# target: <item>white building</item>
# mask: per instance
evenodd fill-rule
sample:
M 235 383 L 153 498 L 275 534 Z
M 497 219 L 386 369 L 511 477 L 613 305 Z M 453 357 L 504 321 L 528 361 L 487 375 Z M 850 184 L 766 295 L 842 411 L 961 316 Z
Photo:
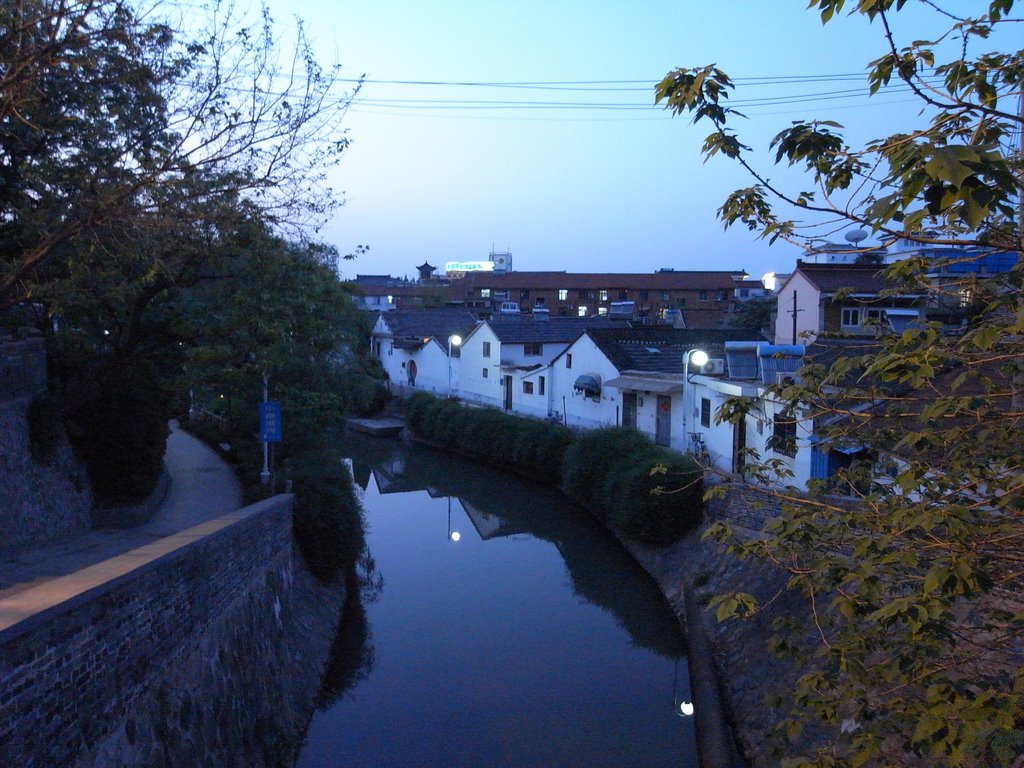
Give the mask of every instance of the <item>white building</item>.
M 473 313 L 461 309 L 399 310 L 379 314 L 371 331 L 371 350 L 380 361 L 388 376 L 393 392 L 407 394 L 412 391 L 423 390 L 444 396 L 458 391 L 459 381 L 458 345 L 451 344 L 452 357 L 449 357 L 449 339 L 455 336 L 465 338 L 473 331 L 478 321 Z
M 586 429 L 614 426 L 632 427 L 650 437 L 655 443 L 680 451 L 690 449 L 684 404 L 684 359 L 693 349 L 703 349 L 713 355 L 707 370 L 724 369 L 723 342 L 748 337 L 749 331 L 710 330 L 645 327 L 620 329 L 593 329 L 586 331 L 552 362 L 550 369 L 551 413 L 569 426 Z M 691 376 L 699 372 L 695 366 L 686 370 Z
M 496 317 L 482 323 L 465 339 L 462 346 L 459 396 L 465 401 L 499 408 L 522 415 L 544 418 L 552 413 L 550 383 L 552 361 L 587 327 L 625 327 L 626 323 L 600 318 L 548 318 L 540 315 L 510 318 Z

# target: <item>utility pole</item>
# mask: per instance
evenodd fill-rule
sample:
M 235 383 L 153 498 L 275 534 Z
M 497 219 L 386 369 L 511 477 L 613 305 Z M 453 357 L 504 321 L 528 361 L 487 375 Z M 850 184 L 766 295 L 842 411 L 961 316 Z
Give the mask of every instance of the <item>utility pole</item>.
M 798 343 L 797 335 L 797 314 L 803 310 L 797 308 L 797 292 L 794 288 L 793 293 L 793 308 L 789 311 L 792 316 L 792 344 L 795 345 Z

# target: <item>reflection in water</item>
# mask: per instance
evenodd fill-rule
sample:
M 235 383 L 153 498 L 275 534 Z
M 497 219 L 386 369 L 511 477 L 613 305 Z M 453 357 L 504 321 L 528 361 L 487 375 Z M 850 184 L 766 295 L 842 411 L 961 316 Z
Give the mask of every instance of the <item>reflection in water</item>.
M 677 619 L 650 578 L 600 525 L 557 493 L 441 454 L 388 441 L 362 439 L 348 446 L 355 480 L 364 491 L 369 545 L 389 586 L 374 605 L 351 600 L 323 687 L 320 711 L 312 723 L 297 765 L 303 768 L 350 765 L 485 766 L 696 766 L 692 718 L 684 717 L 690 700 L 684 641 Z
M 351 460 L 357 478 L 373 475 L 382 494 L 425 490 L 433 497 L 446 497 L 464 511 L 482 540 L 526 534 L 554 544 L 566 562 L 575 594 L 609 611 L 638 647 L 648 648 L 669 659 L 685 655 L 685 644 L 678 620 L 655 583 L 631 557 L 623 556 L 622 545 L 588 514 L 549 489 L 532 486 L 483 467 L 467 464 L 466 460 L 416 446 L 403 446 L 393 441 L 375 441 L 365 446 L 361 440 Z M 630 590 L 623 590 L 622 583 L 630 583 Z
M 322 710 L 332 708 L 337 700 L 372 672 L 375 654 L 371 629 L 367 619 L 366 604 L 376 601 L 383 590 L 383 581 L 371 556 L 367 553 L 359 562 L 356 569 L 346 579 L 347 598 L 344 605 L 337 634 L 331 649 L 317 701 L 317 709 Z

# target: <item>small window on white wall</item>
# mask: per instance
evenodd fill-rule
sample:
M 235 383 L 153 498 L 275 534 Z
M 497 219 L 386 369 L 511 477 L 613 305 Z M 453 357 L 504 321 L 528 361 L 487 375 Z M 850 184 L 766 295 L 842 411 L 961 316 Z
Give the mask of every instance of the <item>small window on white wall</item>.
M 487 368 L 483 368 L 482 371 L 482 378 L 487 379 L 488 377 L 489 372 Z
M 846 327 L 860 327 L 860 308 L 843 308 L 841 311 L 841 326 Z
M 709 398 L 701 397 L 700 422 L 702 427 L 709 428 L 711 425 L 711 402 Z

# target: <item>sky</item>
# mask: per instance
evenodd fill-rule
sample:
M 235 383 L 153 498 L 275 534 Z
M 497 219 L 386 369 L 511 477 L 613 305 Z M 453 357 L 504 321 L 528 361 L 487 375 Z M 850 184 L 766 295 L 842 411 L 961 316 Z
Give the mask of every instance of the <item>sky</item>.
M 321 62 L 341 64 L 341 77 L 367 80 L 344 118 L 351 144 L 329 182 L 347 201 L 317 235 L 344 254 L 366 244 L 370 252 L 341 266 L 346 279 L 359 274 L 416 275 L 416 265 L 486 259 L 490 250 L 511 251 L 513 269 L 597 272 L 651 272 L 663 267 L 686 270 L 746 269 L 751 275 L 790 271 L 801 251 L 783 242 L 770 247 L 742 226 L 725 231 L 715 212 L 729 191 L 753 183 L 743 170 L 723 157 L 704 162 L 699 150 L 709 129 L 653 106 L 653 87 L 671 68 L 715 63 L 740 83 L 732 98 L 747 116 L 740 133 L 772 180 L 806 190 L 810 181 L 771 163 L 768 141 L 791 121 L 812 117 L 835 119 L 858 141 L 892 131 L 912 120 L 918 107 L 907 92 L 866 97 L 865 65 L 886 50 L 879 25 L 847 16 L 824 27 L 804 0 L 622 0 L 474 0 L 268 0 L 286 43 L 296 15 L 306 22 Z M 922 37 L 935 14 L 920 2 L 895 19 L 896 36 L 907 41 Z M 454 83 L 499 83 L 503 86 L 458 85 Z

